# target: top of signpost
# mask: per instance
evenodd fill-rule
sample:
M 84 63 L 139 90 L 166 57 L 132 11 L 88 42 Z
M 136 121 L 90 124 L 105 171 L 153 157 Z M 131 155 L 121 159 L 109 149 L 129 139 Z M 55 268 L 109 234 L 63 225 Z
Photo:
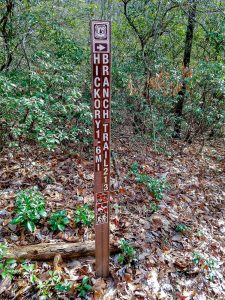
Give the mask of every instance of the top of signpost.
M 111 30 L 110 25 L 110 21 L 94 20 L 95 21 L 91 21 L 92 47 L 92 51 L 95 53 L 109 53 L 110 51 Z

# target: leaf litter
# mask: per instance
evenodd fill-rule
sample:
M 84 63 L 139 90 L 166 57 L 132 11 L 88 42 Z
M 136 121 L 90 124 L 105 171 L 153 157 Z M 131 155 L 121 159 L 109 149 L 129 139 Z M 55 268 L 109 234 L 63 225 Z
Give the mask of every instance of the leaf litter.
M 201 155 L 197 151 L 199 144 L 193 144 L 185 147 L 177 142 L 172 143 L 173 155 L 169 156 L 155 151 L 149 146 L 142 147 L 141 143 L 131 144 L 129 148 L 118 140 L 113 146 L 116 153 L 116 166 L 118 170 L 112 169 L 111 216 L 110 236 L 111 242 L 117 243 L 122 238 L 129 240 L 138 253 L 134 264 L 120 265 L 115 257 L 111 255 L 110 266 L 110 276 L 108 280 L 95 277 L 94 258 L 82 258 L 78 260 L 61 261 L 59 257 L 53 262 L 36 262 L 38 274 L 45 279 L 50 269 L 60 271 L 62 277 L 77 286 L 81 278 L 89 275 L 93 288 L 93 293 L 87 293 L 87 299 L 167 299 L 206 300 L 204 299 L 225 299 L 224 242 L 225 225 L 224 216 L 224 164 L 220 157 L 225 153 L 221 142 L 205 145 Z M 1 189 L 0 194 L 0 241 L 12 245 L 25 245 L 43 242 L 75 242 L 94 239 L 94 228 L 78 229 L 72 221 L 73 210 L 78 206 L 87 203 L 93 207 L 93 170 L 92 161 L 78 155 L 57 151 L 53 153 L 35 149 L 30 146 L 25 146 L 19 151 L 5 151 L 0 158 Z M 51 233 L 46 220 L 42 220 L 34 233 L 25 232 L 23 238 L 19 228 L 9 223 L 14 216 L 15 195 L 19 190 L 36 186 L 46 198 L 48 213 L 62 209 L 67 211 L 70 223 L 65 232 Z M 141 172 L 155 178 L 166 176 L 170 188 L 164 195 L 163 200 L 157 201 L 158 210 L 152 213 L 150 204 L 156 200 L 143 184 L 137 183 L 129 173 L 130 167 L 136 160 L 142 167 Z M 17 277 L 13 279 L 6 277 L 0 281 L 0 299 L 30 299 L 38 291 L 32 289 L 26 278 Z M 73 289 L 70 295 L 58 292 L 58 299 L 80 299 Z M 176 232 L 176 224 L 184 224 L 187 229 L 183 232 Z

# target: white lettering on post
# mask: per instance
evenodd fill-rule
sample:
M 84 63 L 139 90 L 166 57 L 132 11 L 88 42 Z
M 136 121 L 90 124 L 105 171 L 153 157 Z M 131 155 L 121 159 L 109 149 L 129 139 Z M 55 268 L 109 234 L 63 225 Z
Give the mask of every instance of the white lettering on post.
M 98 77 L 97 76 L 94 80 L 94 86 L 96 87 L 100 87 L 101 83 L 100 85 L 100 78 Z
M 109 107 L 109 100 L 108 99 L 104 99 L 103 102 L 103 107 L 104 109 L 108 109 Z
M 100 54 L 98 53 L 99 54 L 94 53 L 93 57 L 93 61 L 95 65 L 98 64 L 100 64 Z
M 103 65 L 103 76 L 109 76 L 109 66 L 105 65 Z
M 95 119 L 96 128 L 99 129 L 99 126 L 101 121 L 99 120 L 100 121 L 96 120 Z
M 100 119 L 101 118 L 100 114 L 100 110 L 95 110 L 94 114 L 95 112 L 94 117 L 96 119 Z
M 108 86 L 109 88 L 109 82 L 108 77 L 105 77 L 103 83 L 103 87 Z
M 103 54 L 103 64 L 105 65 L 109 63 L 109 54 L 107 53 L 105 54 Z
M 100 89 L 94 89 L 94 98 L 100 98 L 99 92 L 100 94 Z
M 109 98 L 109 88 L 104 88 L 103 91 L 103 98 Z
M 109 117 L 109 110 L 103 110 L 103 119 L 108 119 Z

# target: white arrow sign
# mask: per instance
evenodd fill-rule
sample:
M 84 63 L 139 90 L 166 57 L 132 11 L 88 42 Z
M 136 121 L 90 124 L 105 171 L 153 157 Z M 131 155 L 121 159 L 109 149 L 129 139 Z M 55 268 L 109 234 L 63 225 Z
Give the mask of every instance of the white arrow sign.
M 105 43 L 95 43 L 95 51 L 104 52 L 102 51 L 107 51 L 108 47 L 109 46 Z
M 97 50 L 101 51 L 105 49 L 105 46 L 104 46 L 100 44 L 99 46 L 98 44 L 97 48 L 96 46 Z

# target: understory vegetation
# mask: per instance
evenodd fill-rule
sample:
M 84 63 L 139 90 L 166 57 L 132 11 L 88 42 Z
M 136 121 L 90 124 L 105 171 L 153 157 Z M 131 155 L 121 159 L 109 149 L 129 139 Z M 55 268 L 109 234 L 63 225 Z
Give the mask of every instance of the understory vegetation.
M 18 147 L 25 142 L 34 142 L 47 149 L 53 149 L 75 143 L 78 152 L 92 145 L 91 127 L 92 123 L 90 96 L 91 71 L 90 67 L 89 22 L 92 17 L 112 19 L 113 78 L 112 105 L 113 129 L 129 124 L 135 136 L 141 135 L 158 146 L 174 137 L 183 139 L 190 142 L 198 138 L 202 139 L 222 136 L 224 128 L 224 70 L 223 59 L 224 21 L 222 2 L 218 1 L 191 0 L 173 1 L 135 1 L 131 0 L 115 1 L 43 1 L 26 1 L 8 0 L 1 3 L 0 10 L 1 19 L 0 28 L 1 35 L 0 62 L 0 147 Z

